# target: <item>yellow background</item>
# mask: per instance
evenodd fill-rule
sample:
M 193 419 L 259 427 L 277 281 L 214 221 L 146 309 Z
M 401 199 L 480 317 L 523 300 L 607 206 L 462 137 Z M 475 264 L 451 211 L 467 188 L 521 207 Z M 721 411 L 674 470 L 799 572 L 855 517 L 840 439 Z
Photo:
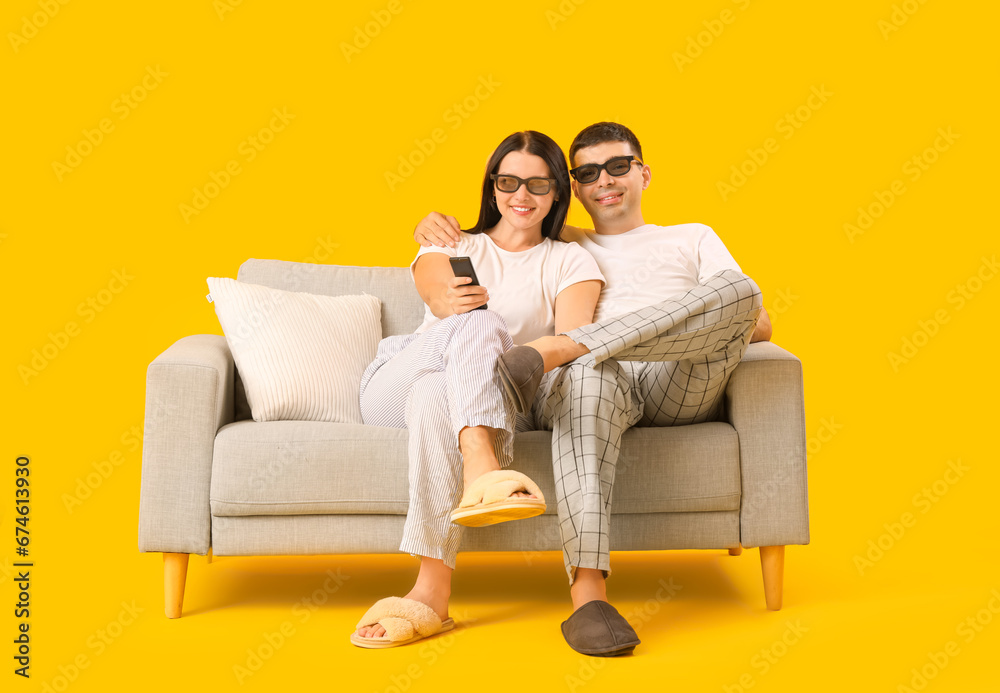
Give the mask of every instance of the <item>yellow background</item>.
M 14 591 L 10 573 L 0 570 L 0 679 L 4 690 L 212 689 L 497 690 L 731 690 L 744 677 L 757 690 L 896 690 L 951 640 L 961 649 L 927 685 L 929 691 L 1000 691 L 993 659 L 1000 642 L 1000 614 L 988 611 L 992 590 L 1000 588 L 996 554 L 996 320 L 1000 281 L 971 281 L 997 250 L 996 6 L 967 1 L 603 3 L 596 0 L 476 3 L 388 2 L 276 3 L 248 0 L 224 12 L 211 1 L 160 3 L 8 0 L 0 13 L 3 147 L 0 264 L 5 293 L 0 562 L 14 561 L 14 458 L 32 457 L 32 678 L 13 676 Z M 443 210 L 473 223 L 483 163 L 500 139 L 516 129 L 541 129 L 567 148 L 578 129 L 603 118 L 621 121 L 637 132 L 654 176 L 643 205 L 647 221 L 662 224 L 697 221 L 711 225 L 762 289 L 774 323 L 774 341 L 803 359 L 805 377 L 812 545 L 787 549 L 784 610 L 765 611 L 756 549 L 734 559 L 721 551 L 615 554 L 609 595 L 644 639 L 634 657 L 611 661 L 580 656 L 564 645 L 557 626 L 570 612 L 560 554 L 463 554 L 456 575 L 451 609 L 470 626 L 442 643 L 378 652 L 357 650 L 346 640 L 357 618 L 375 599 L 407 590 L 417 567 L 409 556 L 191 559 L 184 618 L 169 622 L 162 614 L 162 560 L 136 550 L 141 454 L 130 431 L 142 423 L 145 367 L 184 334 L 222 333 L 206 295 L 206 276 L 234 276 L 245 258 L 315 259 L 337 264 L 406 265 L 415 252 L 410 230 L 428 210 Z M 907 188 L 863 234 L 850 238 L 844 228 L 898 178 Z M 242 171 L 187 223 L 180 209 L 234 158 Z M 917 521 L 862 575 L 854 561 L 908 511 Z M 234 670 L 288 620 L 296 630 L 241 685 Z M 725 201 L 718 188 L 769 137 L 778 149 Z M 61 180 L 52 167 L 105 119 L 114 127 Z M 328 568 L 350 578 L 304 621 L 292 607 L 321 587 Z M 392 190 L 386 177 L 439 127 L 447 136 Z M 70 513 L 63 499 L 112 454 L 120 464 Z M 270 123 L 275 108 L 295 116 L 250 162 L 240 146 Z M 35 376 L 20 372 L 70 321 L 79 328 Z M 903 166 L 935 145 L 939 128 L 958 135 L 914 181 Z M 95 640 L 122 611 L 122 601 L 144 610 L 102 649 Z M 122 95 L 140 86 L 151 69 L 161 80 L 123 117 Z M 809 118 L 786 140 L 781 120 L 801 107 Z M 989 623 L 967 641 L 956 628 L 977 613 Z M 889 363 L 906 337 L 922 344 L 903 365 Z M 787 648 L 775 647 L 792 622 L 809 629 Z M 683 586 L 670 601 L 655 600 L 661 578 Z M 970 468 L 954 485 L 942 481 L 951 459 Z M 913 497 L 936 482 L 945 492 L 923 507 Z M 818 109 L 807 108 L 813 86 L 831 94 Z M 764 671 L 762 648 L 783 654 Z M 960 307 L 952 292 L 961 284 L 971 293 Z M 73 676 L 72 663 L 82 654 L 89 666 Z M 570 221 L 588 223 L 577 203 Z

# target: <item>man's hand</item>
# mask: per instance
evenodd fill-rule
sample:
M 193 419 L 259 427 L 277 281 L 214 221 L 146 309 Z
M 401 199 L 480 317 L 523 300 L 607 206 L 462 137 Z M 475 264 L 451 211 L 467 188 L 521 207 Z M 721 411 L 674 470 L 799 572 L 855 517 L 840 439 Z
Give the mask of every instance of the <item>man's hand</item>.
M 488 292 L 485 287 L 469 285 L 472 280 L 468 277 L 454 277 L 448 281 L 448 287 L 444 297 L 446 303 L 450 309 L 452 314 L 460 314 L 469 312 L 488 302 Z
M 432 212 L 419 222 L 414 231 L 414 239 L 421 245 L 427 247 L 434 245 L 441 247 L 454 247 L 460 239 L 460 232 L 461 228 L 456 218 L 436 212 Z

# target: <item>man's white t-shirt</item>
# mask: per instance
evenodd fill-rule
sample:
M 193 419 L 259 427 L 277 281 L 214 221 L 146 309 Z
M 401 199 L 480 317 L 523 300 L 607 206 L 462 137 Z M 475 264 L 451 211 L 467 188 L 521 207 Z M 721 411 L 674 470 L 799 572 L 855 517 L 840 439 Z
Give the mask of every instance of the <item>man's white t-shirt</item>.
M 594 231 L 567 227 L 561 237 L 576 242 L 593 256 L 606 279 L 606 284 L 601 294 L 595 316 L 595 323 L 652 305 L 688 291 L 724 269 L 742 271 L 719 237 L 710 227 L 696 222 L 669 226 L 644 225 L 618 235 L 601 235 Z
M 604 282 L 604 278 L 594 258 L 577 244 L 545 239 L 539 244 L 525 251 L 511 252 L 499 247 L 486 233 L 470 234 L 462 232 L 455 248 L 434 246 L 421 248 L 410 267 L 412 274 L 417 258 L 428 253 L 440 253 L 451 256 L 469 256 L 480 284 L 486 287 L 489 293 L 488 308 L 500 314 L 504 319 L 515 344 L 523 344 L 539 337 L 555 334 L 555 297 L 565 288 L 579 282 L 593 280 Z M 440 320 L 425 305 L 425 320 L 415 332 L 424 332 Z

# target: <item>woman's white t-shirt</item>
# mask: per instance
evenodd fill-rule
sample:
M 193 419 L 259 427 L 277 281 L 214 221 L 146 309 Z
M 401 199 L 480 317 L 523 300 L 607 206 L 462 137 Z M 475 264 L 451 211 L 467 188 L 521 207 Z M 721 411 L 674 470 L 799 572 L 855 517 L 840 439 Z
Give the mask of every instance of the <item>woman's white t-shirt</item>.
M 470 234 L 463 232 L 455 247 L 421 247 L 411 266 L 411 275 L 418 258 L 427 253 L 439 253 L 454 257 L 469 256 L 480 284 L 489 291 L 488 309 L 496 312 L 503 317 L 515 344 L 523 344 L 539 337 L 555 334 L 555 298 L 564 288 L 589 279 L 604 282 L 604 277 L 593 257 L 576 243 L 556 241 L 546 238 L 539 244 L 523 251 L 511 252 L 499 247 L 486 233 Z M 424 332 L 440 320 L 425 305 L 425 319 L 416 332 Z

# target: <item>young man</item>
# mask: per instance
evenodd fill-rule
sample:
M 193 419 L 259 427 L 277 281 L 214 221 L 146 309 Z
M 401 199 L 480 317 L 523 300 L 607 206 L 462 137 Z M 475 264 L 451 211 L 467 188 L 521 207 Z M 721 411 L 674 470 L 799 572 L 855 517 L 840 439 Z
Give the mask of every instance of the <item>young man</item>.
M 561 628 L 571 648 L 589 655 L 626 654 L 639 642 L 635 632 L 607 600 L 605 580 L 610 571 L 609 542 L 610 501 L 622 435 L 629 427 L 691 424 L 716 419 L 730 373 L 752 341 L 769 340 L 771 329 L 758 287 L 740 268 L 712 228 L 697 223 L 661 227 L 644 223 L 641 196 L 651 181 L 651 168 L 643 162 L 639 140 L 625 125 L 604 122 L 585 127 L 574 140 L 569 151 L 573 192 L 593 218 L 594 231 L 567 227 L 561 236 L 591 251 L 607 281 L 592 324 L 555 337 L 544 337 L 507 352 L 498 363 L 505 384 L 522 413 L 533 413 L 536 427 L 553 430 L 553 460 L 559 520 L 574 612 Z M 455 218 L 432 212 L 415 228 L 415 239 L 423 245 L 452 244 L 458 237 L 459 224 Z

